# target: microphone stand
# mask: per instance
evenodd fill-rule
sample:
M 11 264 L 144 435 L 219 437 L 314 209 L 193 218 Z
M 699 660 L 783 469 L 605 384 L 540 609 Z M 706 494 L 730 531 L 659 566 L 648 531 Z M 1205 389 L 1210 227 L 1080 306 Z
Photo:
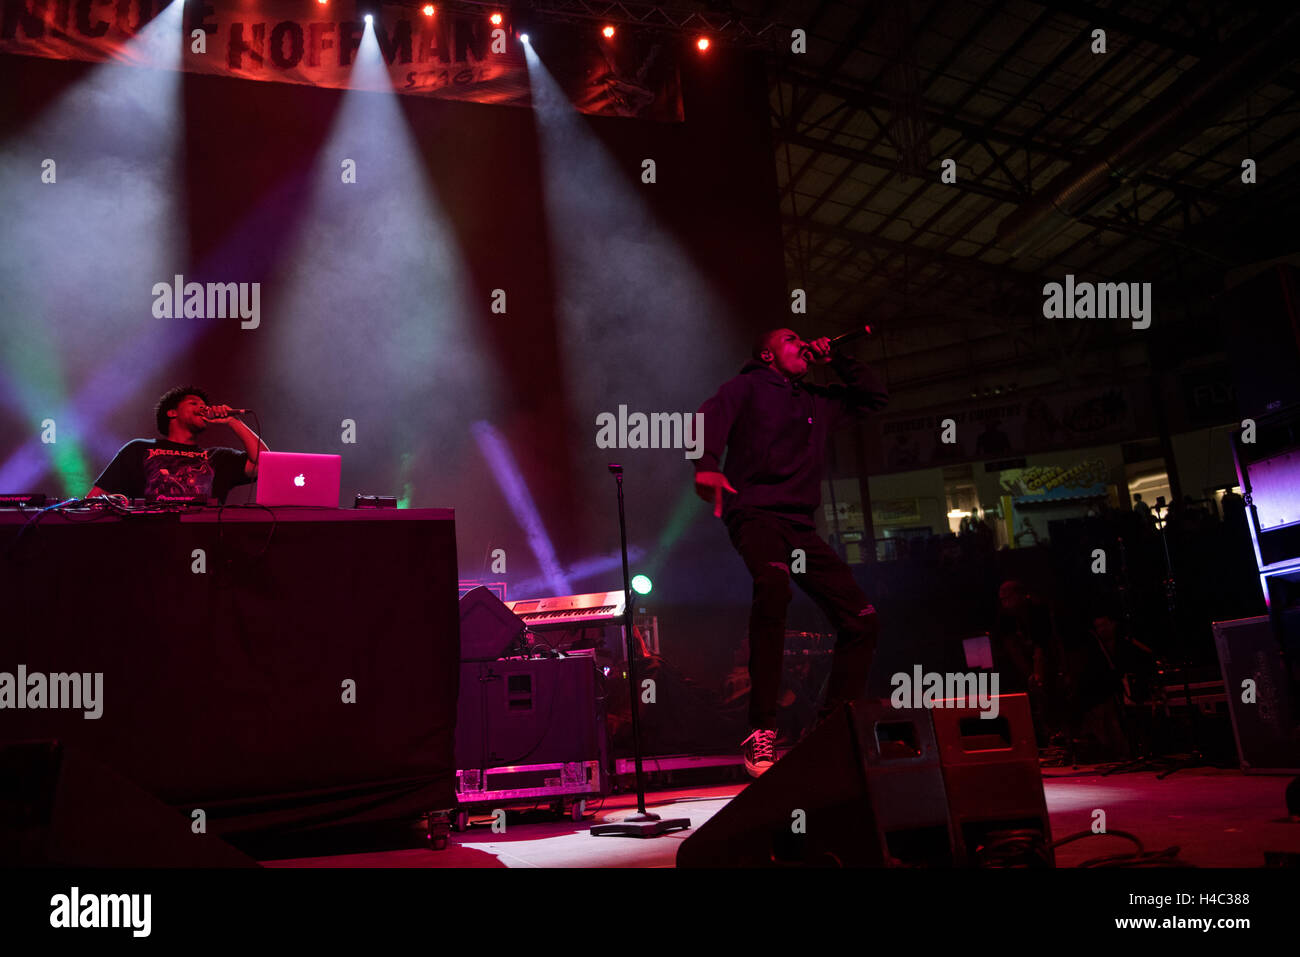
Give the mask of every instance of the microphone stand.
M 674 830 L 690 828 L 690 820 L 686 818 L 664 820 L 646 810 L 641 748 L 639 733 L 637 665 L 639 639 L 633 631 L 633 604 L 629 570 L 623 487 L 623 467 L 612 462 L 608 467 L 617 484 L 619 519 L 625 599 L 624 632 L 630 697 L 631 719 L 638 803 L 638 812 L 617 822 L 593 825 L 589 830 L 592 835 L 630 836 L 643 838 L 658 836 Z

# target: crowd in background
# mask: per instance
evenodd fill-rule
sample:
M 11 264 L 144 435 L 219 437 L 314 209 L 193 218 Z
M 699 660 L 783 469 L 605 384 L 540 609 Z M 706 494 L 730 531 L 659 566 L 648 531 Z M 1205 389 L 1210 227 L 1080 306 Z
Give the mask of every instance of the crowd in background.
M 1242 496 L 1228 491 L 1219 510 L 1214 501 L 1185 498 L 1170 508 L 1153 508 L 1136 495 L 1132 509 L 1117 509 L 1099 500 L 1080 518 L 1038 523 L 1026 518 L 1018 548 L 998 547 L 986 517 L 964 518 L 957 534 L 898 540 L 891 561 L 879 562 L 863 573 L 901 658 L 935 655 L 929 633 L 940 633 L 949 646 L 975 634 L 988 633 L 1004 692 L 1026 691 L 1030 696 L 1039 745 L 1060 745 L 1082 760 L 1119 760 L 1150 749 L 1149 722 L 1164 683 L 1186 666 L 1210 677 L 1218 670 L 1210 623 L 1265 613 Z

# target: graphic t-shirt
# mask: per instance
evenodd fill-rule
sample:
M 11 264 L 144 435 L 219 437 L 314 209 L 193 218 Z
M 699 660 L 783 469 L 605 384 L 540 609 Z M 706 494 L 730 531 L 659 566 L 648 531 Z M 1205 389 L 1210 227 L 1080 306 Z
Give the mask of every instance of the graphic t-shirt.
M 245 474 L 247 452 L 225 447 L 207 448 L 180 444 L 166 439 L 151 440 L 137 439 L 125 444 L 94 484 L 106 492 L 126 495 L 130 498 L 168 499 L 215 498 L 222 502 L 231 488 L 251 481 Z

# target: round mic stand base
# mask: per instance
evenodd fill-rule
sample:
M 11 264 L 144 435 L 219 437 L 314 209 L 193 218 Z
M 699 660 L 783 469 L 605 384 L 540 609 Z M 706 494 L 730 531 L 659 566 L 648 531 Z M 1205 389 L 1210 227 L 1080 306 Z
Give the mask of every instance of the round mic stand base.
M 625 836 L 645 838 L 659 836 L 675 830 L 688 829 L 691 825 L 690 820 L 685 818 L 663 820 L 653 813 L 637 813 L 621 821 L 595 825 L 590 828 L 590 833 L 594 836 Z
M 646 810 L 641 747 L 639 731 L 637 664 L 640 642 L 633 629 L 633 603 L 629 569 L 623 488 L 623 469 L 621 465 L 610 463 L 609 470 L 616 478 L 617 488 L 625 599 L 624 624 L 632 732 L 638 803 L 637 812 L 620 821 L 594 825 L 589 829 L 593 836 L 623 836 L 647 838 L 690 827 L 689 819 L 684 818 L 664 820 Z

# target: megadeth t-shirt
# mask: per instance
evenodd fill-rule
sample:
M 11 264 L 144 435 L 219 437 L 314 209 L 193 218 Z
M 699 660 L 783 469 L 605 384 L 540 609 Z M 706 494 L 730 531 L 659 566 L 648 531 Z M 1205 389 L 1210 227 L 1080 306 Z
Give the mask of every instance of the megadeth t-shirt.
M 123 494 L 130 498 L 167 499 L 215 498 L 223 503 L 230 488 L 252 481 L 245 474 L 247 452 L 225 447 L 205 448 L 177 443 L 166 439 L 149 440 L 137 439 L 125 444 L 94 484 L 108 493 Z

